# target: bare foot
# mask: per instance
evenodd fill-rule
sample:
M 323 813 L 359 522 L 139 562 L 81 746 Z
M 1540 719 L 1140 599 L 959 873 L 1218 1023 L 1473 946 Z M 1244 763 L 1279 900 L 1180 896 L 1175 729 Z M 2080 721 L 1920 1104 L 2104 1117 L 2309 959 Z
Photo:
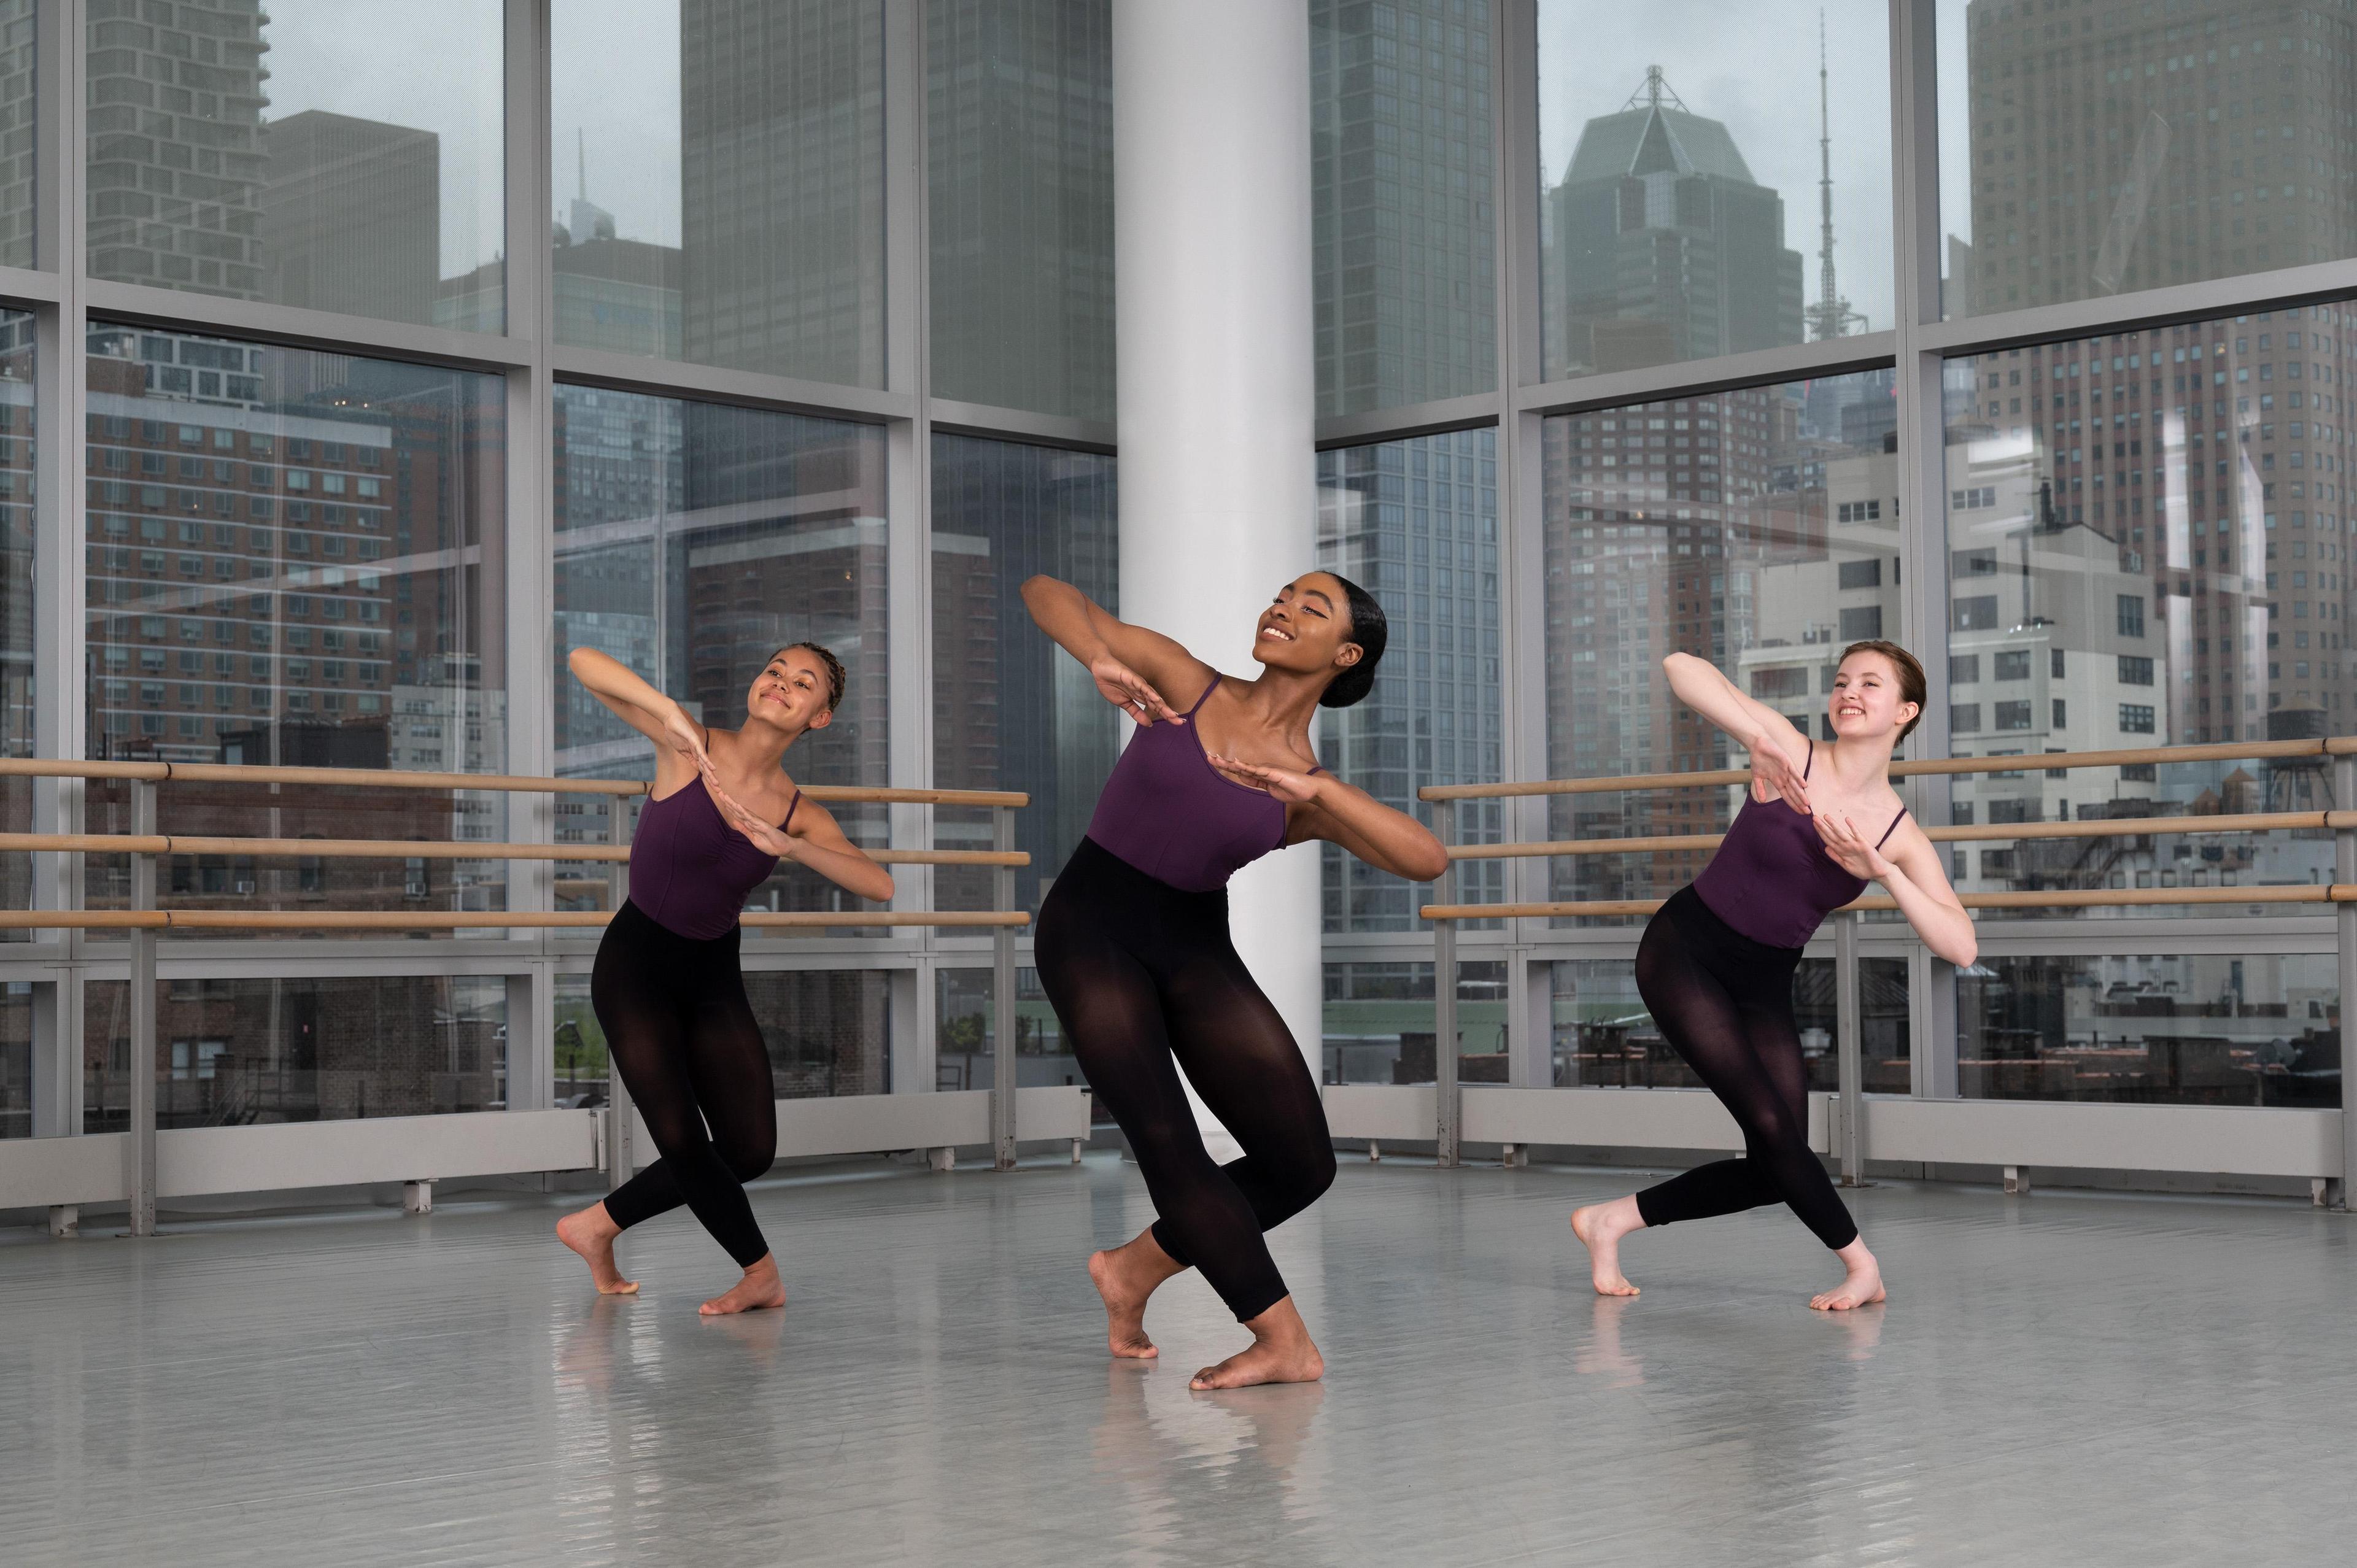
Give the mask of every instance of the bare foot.
M 1157 1358 L 1159 1352 L 1143 1327 L 1143 1316 L 1148 1299 L 1160 1283 L 1178 1273 L 1178 1267 L 1155 1241 L 1150 1229 L 1122 1247 L 1096 1251 L 1088 1258 L 1089 1275 L 1103 1298 L 1108 1316 L 1108 1348 L 1114 1357 L 1144 1359 Z
M 1811 1307 L 1820 1310 L 1845 1311 L 1886 1300 L 1886 1293 L 1877 1262 L 1859 1238 L 1839 1251 L 1848 1274 L 1842 1285 L 1811 1298 Z
M 722 1316 L 771 1308 L 780 1308 L 786 1304 L 786 1293 L 772 1255 L 766 1255 L 745 1270 L 740 1283 L 721 1295 L 704 1302 L 699 1308 L 701 1316 Z
M 638 1292 L 639 1284 L 620 1275 L 613 1256 L 613 1242 L 621 1229 L 610 1219 L 602 1202 L 563 1218 L 556 1226 L 557 1238 L 588 1264 L 597 1290 L 603 1294 L 627 1294 Z
M 1189 1382 L 1189 1390 L 1201 1391 L 1239 1388 L 1266 1384 L 1311 1382 L 1321 1379 L 1325 1365 L 1289 1295 L 1246 1324 L 1255 1337 L 1254 1346 L 1218 1364 L 1200 1370 Z
M 1633 1195 L 1575 1209 L 1570 1221 L 1576 1235 L 1590 1253 L 1593 1286 L 1598 1294 L 1609 1296 L 1635 1296 L 1641 1293 L 1623 1274 L 1618 1262 L 1618 1243 L 1625 1234 L 1645 1227 Z

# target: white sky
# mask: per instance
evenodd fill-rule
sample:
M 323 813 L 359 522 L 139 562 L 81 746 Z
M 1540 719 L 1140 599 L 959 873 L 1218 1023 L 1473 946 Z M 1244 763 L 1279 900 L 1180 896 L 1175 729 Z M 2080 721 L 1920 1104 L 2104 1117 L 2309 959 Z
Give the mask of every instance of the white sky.
M 1780 192 L 1785 204 L 1785 245 L 1803 253 L 1805 301 L 1818 297 L 1819 203 L 1818 4 L 1782 0 L 1540 0 L 1538 70 L 1542 167 L 1547 186 L 1559 181 L 1587 119 L 1618 112 L 1642 85 L 1648 65 L 1658 64 L 1690 113 L 1725 124 L 1757 181 Z M 1876 331 L 1892 325 L 1892 252 L 1890 69 L 1887 0 L 1824 0 L 1835 201 L 1835 260 L 1839 287 Z

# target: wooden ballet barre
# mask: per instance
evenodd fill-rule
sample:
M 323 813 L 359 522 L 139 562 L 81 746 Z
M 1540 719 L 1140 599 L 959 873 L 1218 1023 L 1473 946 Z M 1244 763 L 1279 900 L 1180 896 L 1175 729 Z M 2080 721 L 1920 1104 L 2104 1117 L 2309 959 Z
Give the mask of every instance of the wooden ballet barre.
M 0 929 L 378 929 L 384 930 L 598 928 L 613 918 L 612 911 L 485 912 L 247 911 L 209 910 L 0 910 Z M 739 918 L 745 927 L 787 929 L 849 929 L 880 927 L 991 928 L 1028 926 L 1030 917 L 1023 911 L 854 912 L 845 911 L 748 911 Z
M 2357 903 L 2357 884 L 2069 890 L 1959 895 L 1965 908 L 2019 909 L 2192 905 Z M 1433 921 L 1539 918 L 1609 918 L 1650 915 L 1660 909 L 1665 899 L 1639 899 L 1489 904 L 1428 905 L 1419 909 L 1420 918 Z M 1842 907 L 1846 911 L 1885 911 L 1898 908 L 1895 898 L 1872 895 Z
M 2103 751 L 2019 754 L 2011 757 L 1941 758 L 1892 763 L 1891 776 L 1958 775 L 2169 763 L 2357 755 L 2357 736 L 2264 742 L 2219 743 Z M 1417 798 L 1429 802 L 1729 786 L 1749 782 L 1749 769 L 1718 769 L 1505 783 L 1423 787 Z
M 630 859 L 630 847 L 611 844 L 561 844 L 426 840 L 328 840 L 176 835 L 0 833 L 0 852 L 176 854 L 214 854 L 274 859 L 317 858 L 483 860 L 508 859 L 535 861 L 624 863 Z M 1028 852 L 872 849 L 864 852 L 877 863 L 951 865 L 1026 866 L 1031 863 Z
M 475 774 L 357 768 L 192 763 L 81 761 L 0 757 L 0 777 L 37 777 L 169 782 L 274 784 L 519 793 L 584 794 L 631 797 L 648 794 L 651 786 L 644 780 Z M 802 792 L 821 802 L 876 803 L 1022 809 L 1030 803 L 1028 792 L 812 785 Z
M 1935 842 L 2007 842 L 2023 839 L 2090 839 L 2169 834 L 2190 836 L 2235 832 L 2357 828 L 2357 811 L 2319 811 L 2111 819 L 2092 821 L 1945 826 L 1925 829 L 1926 836 Z M 1524 858 L 1704 850 L 1718 846 L 1725 834 L 1713 833 L 1492 844 L 1454 844 L 1447 847 L 1451 860 Z

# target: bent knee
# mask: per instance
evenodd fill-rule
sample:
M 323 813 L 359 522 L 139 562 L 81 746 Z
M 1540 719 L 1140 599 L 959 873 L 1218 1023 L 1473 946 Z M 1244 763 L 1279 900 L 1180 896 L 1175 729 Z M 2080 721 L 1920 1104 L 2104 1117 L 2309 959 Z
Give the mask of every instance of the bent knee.
M 736 1179 L 741 1183 L 750 1182 L 764 1175 L 773 1167 L 775 1161 L 775 1148 L 743 1144 L 721 1148 L 722 1157 Z

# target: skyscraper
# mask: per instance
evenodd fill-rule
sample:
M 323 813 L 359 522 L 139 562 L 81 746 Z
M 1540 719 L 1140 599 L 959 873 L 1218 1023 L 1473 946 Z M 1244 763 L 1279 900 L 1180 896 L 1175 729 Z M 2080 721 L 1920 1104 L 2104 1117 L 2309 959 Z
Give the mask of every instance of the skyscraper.
M 882 19 L 881 8 L 841 0 L 683 0 L 680 5 L 683 338 L 685 357 L 694 362 L 859 385 L 881 384 L 884 350 Z
M 134 0 L 91 0 L 87 71 L 89 164 L 89 267 L 92 276 L 244 298 L 261 298 L 264 285 L 260 213 L 267 167 L 261 115 L 265 105 L 262 0 L 180 0 L 160 6 Z
M 1691 113 L 1654 66 L 1622 111 L 1587 122 L 1561 182 L 1549 194 L 1551 320 L 1559 324 L 1558 360 L 1571 373 L 1608 371 L 1799 343 L 1803 334 L 1802 257 L 1784 244 L 1782 198 L 1757 182 L 1723 123 Z
M 289 306 L 421 323 L 433 322 L 439 272 L 440 233 L 439 138 L 432 132 L 319 111 L 306 111 L 267 122 L 263 142 L 268 159 L 260 231 L 270 299 Z

